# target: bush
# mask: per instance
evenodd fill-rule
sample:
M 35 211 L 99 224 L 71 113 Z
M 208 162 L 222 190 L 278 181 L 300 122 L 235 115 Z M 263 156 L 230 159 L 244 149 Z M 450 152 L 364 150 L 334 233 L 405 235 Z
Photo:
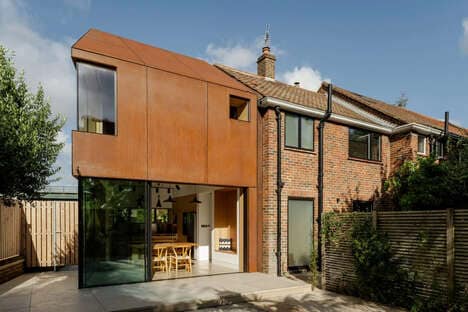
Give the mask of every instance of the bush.
M 397 206 L 403 210 L 425 210 L 465 207 L 468 200 L 468 139 L 460 139 L 451 142 L 446 160 L 436 160 L 434 156 L 423 158 L 419 158 L 414 161 L 406 161 L 385 184 L 385 189 L 389 192 Z
M 358 220 L 354 220 L 351 230 L 351 244 L 352 252 L 355 263 L 355 269 L 357 280 L 355 287 L 355 291 L 358 296 L 362 298 L 387 304 L 391 304 L 406 307 L 410 307 L 414 301 L 415 274 L 401 268 L 398 262 L 394 259 L 389 241 L 386 235 L 380 233 L 372 226 L 370 217 L 364 221 Z

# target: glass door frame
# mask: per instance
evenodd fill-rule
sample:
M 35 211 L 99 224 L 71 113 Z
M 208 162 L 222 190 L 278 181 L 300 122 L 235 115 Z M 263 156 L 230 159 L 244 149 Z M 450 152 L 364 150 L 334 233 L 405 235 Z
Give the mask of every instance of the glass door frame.
M 290 239 L 289 234 L 290 222 L 289 218 L 290 206 L 290 202 L 291 200 L 298 201 L 308 201 L 312 202 L 312 218 L 311 222 L 312 228 L 312 248 L 315 248 L 315 222 L 314 218 L 315 212 L 315 198 L 313 197 L 304 197 L 292 196 L 288 196 L 287 199 L 287 214 L 288 218 L 287 225 L 287 255 L 286 259 L 287 267 L 288 272 L 290 269 L 294 270 L 294 268 L 301 268 L 298 266 L 294 267 L 289 265 L 289 252 L 290 248 L 289 239 Z

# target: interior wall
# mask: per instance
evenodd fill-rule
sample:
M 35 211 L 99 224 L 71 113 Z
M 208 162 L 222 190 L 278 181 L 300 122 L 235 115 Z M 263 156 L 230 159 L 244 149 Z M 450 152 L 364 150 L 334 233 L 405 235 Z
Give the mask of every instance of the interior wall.
M 219 246 L 219 238 L 232 238 L 232 247 L 233 251 L 236 251 L 237 241 L 237 189 L 224 189 L 215 191 L 214 220 L 214 240 L 215 249 L 217 250 Z
M 177 219 L 177 240 L 180 241 L 187 241 L 187 237 L 183 234 L 183 213 L 186 212 L 196 212 L 196 204 L 194 203 L 190 203 L 190 202 L 193 198 L 194 194 L 175 198 L 176 202 L 173 205 L 174 212 L 176 213 Z

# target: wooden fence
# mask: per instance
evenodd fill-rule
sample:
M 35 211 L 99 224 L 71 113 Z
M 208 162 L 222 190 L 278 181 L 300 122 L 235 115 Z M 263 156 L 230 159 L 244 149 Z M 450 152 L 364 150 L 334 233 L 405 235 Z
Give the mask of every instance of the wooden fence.
M 423 296 L 435 295 L 450 298 L 466 294 L 468 282 L 468 210 L 448 210 L 399 212 L 347 213 L 338 215 L 341 224 L 340 231 L 336 237 L 339 243 L 325 242 L 323 274 L 326 289 L 339 292 L 351 288 L 356 278 L 354 271 L 354 261 L 351 251 L 351 244 L 348 233 L 353 219 L 359 219 L 372 218 L 377 230 L 387 234 L 395 256 L 403 266 L 416 273 L 419 282 L 415 292 Z
M 4 260 L 6 259 L 15 257 L 20 255 L 21 251 L 21 210 L 18 203 L 14 203 L 11 207 L 4 204 L 0 200 L 0 260 Z
M 24 250 L 24 254 L 27 268 L 40 267 L 47 267 L 78 264 L 78 201 L 65 201 L 53 200 L 49 201 L 39 200 L 31 203 L 25 202 L 22 209 L 23 215 L 23 231 L 22 235 Z
M 27 268 L 38 267 L 51 267 L 55 265 L 73 265 L 78 263 L 78 205 L 77 201 L 38 200 L 31 202 L 16 202 L 12 205 L 8 206 L 0 202 L 0 261 L 18 256 L 24 256 L 25 262 Z

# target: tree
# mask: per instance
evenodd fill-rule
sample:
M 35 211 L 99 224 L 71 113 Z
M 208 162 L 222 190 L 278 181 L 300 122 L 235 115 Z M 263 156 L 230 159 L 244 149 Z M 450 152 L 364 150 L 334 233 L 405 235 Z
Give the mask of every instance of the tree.
M 404 92 L 401 92 L 400 97 L 396 100 L 395 105 L 399 107 L 406 107 L 408 103 L 409 99 L 408 98 Z
M 52 114 L 49 102 L 45 99 L 44 89 L 40 86 L 35 94 L 29 91 L 24 78 L 24 73 L 17 73 L 12 58 L 12 53 L 0 45 L 0 197 L 7 201 L 15 198 L 29 200 L 48 184 L 48 178 L 57 172 L 61 168 L 54 168 L 54 163 L 64 144 L 56 141 L 57 136 L 65 121 L 61 116 Z
M 448 153 L 446 159 L 442 160 L 437 160 L 434 155 L 426 158 L 422 157 L 414 161 L 406 161 L 386 183 L 386 187 L 393 199 L 395 203 L 400 209 L 407 210 L 444 209 L 451 207 L 454 208 L 466 208 L 468 201 L 468 139 L 463 138 L 449 140 L 448 145 Z

